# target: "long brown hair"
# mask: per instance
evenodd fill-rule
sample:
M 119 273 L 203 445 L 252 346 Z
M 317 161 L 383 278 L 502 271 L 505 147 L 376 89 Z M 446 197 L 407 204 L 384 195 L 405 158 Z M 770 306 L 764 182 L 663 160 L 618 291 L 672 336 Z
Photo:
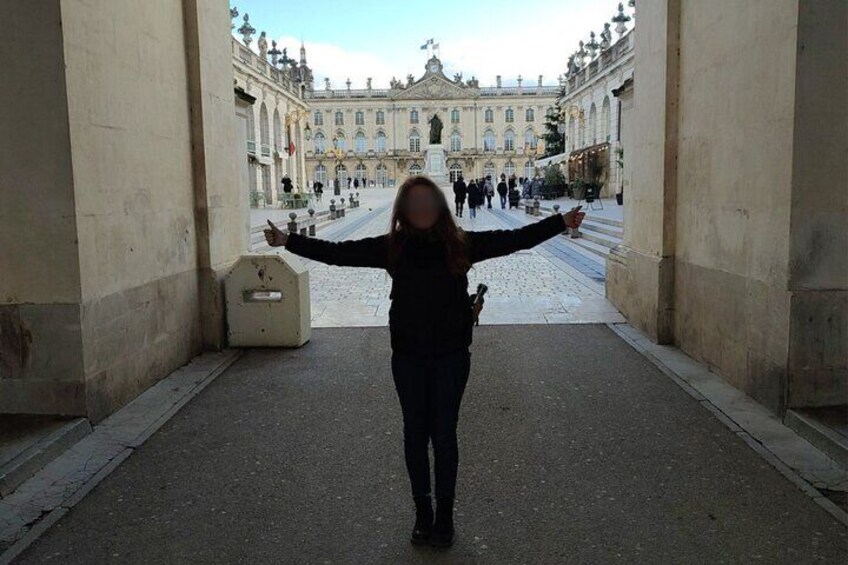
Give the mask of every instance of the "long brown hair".
M 455 224 L 446 198 L 443 191 L 427 176 L 419 175 L 407 178 L 401 185 L 394 203 L 389 232 L 389 264 L 393 268 L 402 252 L 402 248 L 406 237 L 415 230 L 410 224 L 406 216 L 405 206 L 411 189 L 416 186 L 424 187 L 431 191 L 437 203 L 439 214 L 435 224 L 430 231 L 445 247 L 445 254 L 447 265 L 450 271 L 457 274 L 464 274 L 469 270 L 470 266 L 464 231 Z

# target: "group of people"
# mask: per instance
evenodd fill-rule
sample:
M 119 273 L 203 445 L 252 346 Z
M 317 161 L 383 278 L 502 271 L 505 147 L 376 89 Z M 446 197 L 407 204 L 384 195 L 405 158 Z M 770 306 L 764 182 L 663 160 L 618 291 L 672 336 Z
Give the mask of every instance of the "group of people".
M 518 179 L 513 174 L 507 179 L 506 174 L 501 174 L 496 187 L 490 174 L 484 178 L 472 179 L 467 184 L 461 174 L 453 184 L 455 199 L 455 213 L 457 217 L 463 217 L 466 200 L 469 211 L 469 217 L 476 218 L 477 209 L 485 205 L 488 209 L 492 209 L 492 203 L 495 193 L 498 193 L 501 209 L 516 207 L 521 197 L 518 187 L 524 187 L 526 180 L 522 177 Z

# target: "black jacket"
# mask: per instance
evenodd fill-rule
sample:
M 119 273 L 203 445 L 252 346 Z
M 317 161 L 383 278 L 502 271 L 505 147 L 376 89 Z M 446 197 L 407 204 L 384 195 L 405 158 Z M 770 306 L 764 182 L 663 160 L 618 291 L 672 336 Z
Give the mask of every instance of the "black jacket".
M 484 201 L 484 198 L 482 188 L 476 183 L 472 182 L 468 187 L 468 206 L 475 208 L 481 206 Z
M 499 195 L 503 196 L 507 195 L 508 189 L 506 182 L 502 181 L 500 181 L 497 186 L 497 191 Z
M 453 185 L 453 189 L 455 196 L 455 202 L 465 202 L 467 193 L 467 186 L 463 180 L 456 180 Z
M 288 236 L 287 249 L 295 254 L 332 265 L 387 269 L 392 278 L 391 301 L 389 320 L 392 347 L 394 351 L 418 355 L 440 355 L 468 348 L 472 340 L 472 316 L 468 293 L 468 275 L 451 273 L 446 266 L 443 244 L 424 235 L 407 235 L 404 241 L 402 251 L 395 265 L 389 265 L 388 248 L 388 235 L 349 241 L 333 242 L 292 234 Z M 555 215 L 539 222 L 514 230 L 466 232 L 469 257 L 472 264 L 492 258 L 506 255 L 522 249 L 529 249 L 564 231 L 565 227 L 562 215 Z

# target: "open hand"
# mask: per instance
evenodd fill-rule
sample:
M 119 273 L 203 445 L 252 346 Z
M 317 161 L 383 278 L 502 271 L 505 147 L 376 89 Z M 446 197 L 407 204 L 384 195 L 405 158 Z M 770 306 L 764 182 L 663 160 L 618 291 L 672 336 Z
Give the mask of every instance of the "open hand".
M 576 206 L 569 211 L 563 215 L 565 225 L 569 228 L 579 228 L 582 222 L 585 217 L 585 212 L 580 211 L 583 206 Z
M 271 247 L 285 246 L 287 241 L 287 234 L 279 229 L 276 225 L 269 220 L 267 220 L 269 228 L 264 229 L 264 235 L 267 242 Z

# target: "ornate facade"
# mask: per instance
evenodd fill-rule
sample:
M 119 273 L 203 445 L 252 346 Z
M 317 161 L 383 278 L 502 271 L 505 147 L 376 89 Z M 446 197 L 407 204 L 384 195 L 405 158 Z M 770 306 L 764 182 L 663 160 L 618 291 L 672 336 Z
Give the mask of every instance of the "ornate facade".
M 306 153 L 307 178 L 311 181 L 321 180 L 327 186 L 335 177 L 346 183 L 348 178 L 364 179 L 369 186 L 397 186 L 406 176 L 426 171 L 425 155 L 431 141 L 439 141 L 444 151 L 446 180 L 462 173 L 466 178 L 504 173 L 532 177 L 536 157 L 542 149 L 539 137 L 543 131 L 545 113 L 555 105 L 559 87 L 542 86 L 542 76 L 532 85 L 525 85 L 519 76 L 519 86 L 503 87 L 499 76 L 497 87 L 480 87 L 476 79 L 463 81 L 461 74 L 448 79 L 439 59 L 434 56 L 426 63 L 425 72 L 417 81 L 410 74 L 405 82 L 392 79 L 389 89 L 374 89 L 369 78 L 365 89 L 351 89 L 350 80 L 342 90 L 334 90 L 327 79 L 324 88 L 307 93 L 311 114 L 309 119 L 312 135 Z M 431 140 L 431 121 L 436 115 L 442 127 L 440 138 Z
M 626 24 L 632 18 L 625 14 L 623 5 L 619 3 L 619 12 L 611 19 L 618 37 L 614 41 L 610 23 L 606 23 L 598 41 L 594 32 L 590 33 L 588 42 L 580 41 L 578 50 L 568 58 L 567 71 L 561 78 L 562 90 L 557 103 L 565 136 L 565 153 L 561 158 L 570 180 L 588 175 L 587 167 L 589 154 L 597 154 L 605 165 L 602 194 L 606 196 L 623 191 L 625 182 L 622 173 L 625 149 L 622 143 L 621 121 L 622 107 L 614 92 L 633 76 L 635 53 L 635 28 L 627 29 Z
M 312 72 L 307 64 L 305 47 L 301 47 L 299 61 L 289 58 L 286 50 L 278 50 L 273 40 L 270 47 L 263 31 L 256 42 L 260 56 L 250 48 L 256 30 L 249 24 L 249 16 L 245 13 L 243 25 L 237 30 L 242 36 L 241 41 L 232 38 L 232 52 L 235 86 L 256 99 L 252 107 L 247 110 L 247 141 L 245 149 L 249 173 L 249 188 L 253 205 L 276 203 L 285 177 L 290 178 L 295 188 L 305 188 L 307 179 L 304 152 L 307 120 L 309 116 L 306 94 L 312 87 Z

